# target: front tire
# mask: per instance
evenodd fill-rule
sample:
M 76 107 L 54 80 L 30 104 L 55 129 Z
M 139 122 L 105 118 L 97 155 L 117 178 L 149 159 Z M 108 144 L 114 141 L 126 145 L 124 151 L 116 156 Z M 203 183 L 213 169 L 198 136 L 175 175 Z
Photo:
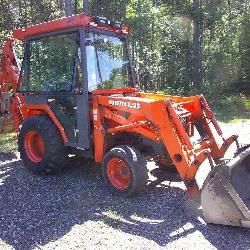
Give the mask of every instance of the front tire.
M 103 177 L 108 188 L 113 192 L 120 195 L 127 197 L 133 196 L 145 188 L 147 182 L 148 176 L 148 172 L 145 159 L 137 150 L 130 146 L 124 145 L 122 146 L 117 146 L 112 149 L 105 155 L 102 166 L 102 171 Z
M 53 174 L 57 172 L 64 167 L 64 165 L 67 159 L 67 151 L 64 145 L 60 134 L 57 128 L 48 116 L 44 115 L 39 115 L 27 119 L 22 125 L 18 138 L 18 144 L 20 155 L 25 167 L 32 172 L 36 174 Z

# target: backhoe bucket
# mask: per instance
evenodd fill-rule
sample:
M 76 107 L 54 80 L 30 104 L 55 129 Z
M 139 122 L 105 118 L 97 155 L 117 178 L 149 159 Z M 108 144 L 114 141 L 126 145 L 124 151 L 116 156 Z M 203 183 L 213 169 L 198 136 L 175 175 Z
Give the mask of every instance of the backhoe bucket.
M 228 225 L 244 227 L 250 228 L 250 147 L 248 147 L 234 158 L 214 167 L 207 177 L 204 183 L 201 194 L 201 203 L 203 210 L 204 220 L 209 223 Z

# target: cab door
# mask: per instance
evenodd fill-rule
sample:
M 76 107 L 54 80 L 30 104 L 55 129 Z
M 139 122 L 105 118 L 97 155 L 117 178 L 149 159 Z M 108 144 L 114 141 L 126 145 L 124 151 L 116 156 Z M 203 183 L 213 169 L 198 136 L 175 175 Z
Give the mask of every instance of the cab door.
M 26 57 L 22 73 L 23 75 L 20 90 L 25 92 L 26 103 L 39 104 L 47 104 L 60 122 L 63 127 L 68 138 L 66 145 L 83 149 L 88 149 L 90 146 L 89 137 L 89 110 L 87 84 L 85 80 L 85 66 L 83 58 L 84 54 L 83 29 L 74 29 L 67 32 L 58 32 L 37 37 L 34 37 L 26 41 Z

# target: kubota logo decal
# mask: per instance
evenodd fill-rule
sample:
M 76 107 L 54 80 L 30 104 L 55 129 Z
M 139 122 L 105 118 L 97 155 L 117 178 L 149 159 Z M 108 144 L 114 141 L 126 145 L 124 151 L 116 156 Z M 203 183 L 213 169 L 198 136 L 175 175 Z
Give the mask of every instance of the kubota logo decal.
M 141 105 L 140 107 L 140 103 L 129 102 L 119 101 L 109 100 L 109 104 L 113 106 L 118 106 L 131 108 L 136 109 L 140 109 Z

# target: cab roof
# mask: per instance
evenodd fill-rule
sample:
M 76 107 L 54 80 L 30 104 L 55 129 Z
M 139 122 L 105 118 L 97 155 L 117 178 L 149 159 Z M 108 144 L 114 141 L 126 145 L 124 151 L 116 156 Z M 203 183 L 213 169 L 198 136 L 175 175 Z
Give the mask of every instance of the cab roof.
M 79 15 L 75 15 L 68 17 L 61 18 L 54 20 L 42 23 L 29 26 L 28 26 L 24 28 L 15 29 L 13 32 L 13 37 L 19 40 L 24 40 L 31 37 L 53 32 L 64 30 L 72 28 L 83 27 L 89 28 L 93 26 L 95 27 L 93 28 L 104 30 L 121 34 L 123 33 L 122 30 L 115 29 L 111 27 L 97 25 L 95 22 L 96 18 L 85 14 L 77 14 Z

